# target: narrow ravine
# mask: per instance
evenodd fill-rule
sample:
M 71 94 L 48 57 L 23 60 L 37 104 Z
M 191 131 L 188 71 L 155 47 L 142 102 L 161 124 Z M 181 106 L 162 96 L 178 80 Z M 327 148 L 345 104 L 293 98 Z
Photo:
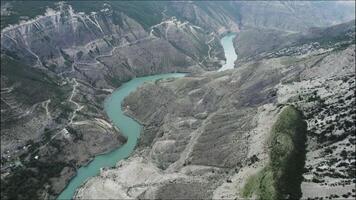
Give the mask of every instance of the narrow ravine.
M 128 157 L 133 151 L 135 147 L 142 128 L 140 124 L 133 119 L 125 115 L 121 107 L 123 99 L 145 82 L 152 81 L 164 78 L 178 77 L 182 77 L 186 74 L 180 73 L 168 73 L 170 74 L 165 74 L 142 77 L 133 79 L 123 85 L 112 93 L 110 97 L 107 98 L 104 105 L 106 113 L 115 126 L 119 128 L 120 132 L 128 138 L 127 142 L 122 146 L 108 153 L 96 156 L 88 165 L 79 168 L 76 175 L 62 192 L 57 199 L 59 200 L 66 199 L 71 199 L 74 195 L 76 190 L 89 178 L 98 175 L 101 168 L 107 168 L 114 167 L 118 161 Z M 227 34 L 221 41 L 224 49 L 227 62 L 219 71 L 233 68 L 237 56 L 232 44 L 235 34 Z

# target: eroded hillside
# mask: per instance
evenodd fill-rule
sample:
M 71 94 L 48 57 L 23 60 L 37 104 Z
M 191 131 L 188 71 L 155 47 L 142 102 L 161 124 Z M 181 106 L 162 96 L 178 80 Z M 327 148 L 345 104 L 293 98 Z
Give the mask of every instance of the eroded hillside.
M 62 190 L 77 168 L 89 161 L 92 156 L 112 150 L 124 143 L 125 139 L 111 123 L 104 112 L 103 105 L 104 98 L 123 82 L 137 76 L 179 71 L 183 72 L 192 71 L 192 66 L 196 66 L 194 70 L 207 70 L 219 68 L 220 60 L 224 58 L 217 34 L 207 32 L 187 21 L 183 22 L 171 17 L 164 19 L 160 23 L 148 28 L 121 12 L 114 11 L 108 3 L 95 12 L 87 13 L 77 12 L 68 4 L 59 4 L 57 10 L 47 9 L 46 14 L 33 20 L 3 29 L 1 35 L 1 89 L 1 143 L 2 165 L 2 180 L 5 180 L 2 195 L 9 198 L 46 198 L 47 194 L 56 195 Z M 20 177 L 28 177 L 22 186 L 17 187 Z
M 350 46 L 350 38 L 354 37 L 354 28 L 344 25 L 333 27 L 329 30 L 315 29 L 306 37 L 294 32 L 303 31 L 312 26 L 323 26 L 348 20 L 355 11 L 334 2 L 326 3 L 325 7 L 313 2 L 265 2 L 261 7 L 254 2 L 184 2 L 112 1 L 84 3 L 80 1 L 61 3 L 49 1 L 1 1 L 1 198 L 46 199 L 55 197 L 60 193 L 79 167 L 84 165 L 95 155 L 109 151 L 122 145 L 126 140 L 112 124 L 103 110 L 103 101 L 116 88 L 133 77 L 170 72 L 191 72 L 190 76 L 180 80 L 161 81 L 141 88 L 127 99 L 125 106 L 130 105 L 128 113 L 145 124 L 145 129 L 134 157 L 122 162 L 122 168 L 104 171 L 102 175 L 91 180 L 78 192 L 77 197 L 140 197 L 171 198 L 178 197 L 180 191 L 189 191 L 184 198 L 215 198 L 241 196 L 236 187 L 243 187 L 246 177 L 267 164 L 269 148 L 265 141 L 283 106 L 292 104 L 305 115 L 308 123 L 308 141 L 317 140 L 308 144 L 306 181 L 302 185 L 308 184 L 320 192 L 331 188 L 324 183 L 338 185 L 332 194 L 343 195 L 339 192 L 340 184 L 349 184 L 355 163 L 349 155 L 354 139 L 350 134 L 354 129 L 347 116 L 355 117 L 347 105 L 352 105 L 354 98 L 349 91 L 355 85 L 352 81 L 354 46 Z M 239 32 L 235 46 L 240 57 L 237 63 L 239 69 L 218 73 L 205 73 L 220 68 L 224 57 L 219 38 L 228 31 Z M 324 150 L 329 153 L 327 166 L 333 166 L 340 175 L 325 169 L 323 160 L 314 161 L 315 154 L 321 158 Z M 96 180 L 103 180 L 104 186 L 117 186 L 115 192 L 103 190 L 98 193 Z M 137 174 L 127 182 L 119 182 L 122 172 Z M 317 110 L 303 102 L 310 98 L 319 105 L 320 98 L 323 103 Z M 347 163 L 334 160 L 341 152 Z M 334 33 L 335 37 L 321 41 L 328 32 Z M 312 197 L 318 196 L 303 189 L 303 195 Z M 285 98 L 296 95 L 305 90 L 301 97 Z M 261 35 L 256 31 L 244 32 L 251 28 L 260 30 Z M 322 109 L 325 114 L 315 117 Z M 334 179 L 322 178 L 330 174 Z M 336 135 L 332 134 L 335 129 L 340 129 Z M 271 34 L 278 38 L 270 40 Z M 345 99 L 339 100 L 343 95 L 348 95 Z M 250 44 L 250 50 L 243 49 Z M 326 122 L 334 127 L 325 126 Z
M 340 32 L 341 41 L 330 39 L 326 41 L 329 46 L 322 46 L 318 40 L 310 40 L 309 43 L 316 44 L 316 48 L 287 55 L 263 56 L 268 54 L 259 54 L 259 59 L 243 62 L 235 69 L 217 73 L 211 72 L 178 79 L 161 81 L 146 84 L 127 97 L 123 106 L 131 116 L 140 121 L 145 127 L 134 155 L 124 161 L 119 162 L 116 168 L 103 170 L 99 176 L 91 179 L 77 192 L 76 197 L 82 199 L 105 197 L 110 198 L 237 198 L 262 196 L 272 198 L 310 198 L 331 197 L 352 198 L 355 194 L 354 185 L 355 160 L 353 156 L 355 145 L 355 126 L 350 124 L 355 115 L 353 106 L 355 102 L 355 60 L 354 29 L 349 22 L 351 35 Z M 305 43 L 297 43 L 289 49 L 305 49 Z M 293 185 L 295 190 L 288 186 L 290 177 L 298 176 Z M 291 161 L 299 163 L 291 165 Z M 109 188 L 116 188 L 115 192 Z

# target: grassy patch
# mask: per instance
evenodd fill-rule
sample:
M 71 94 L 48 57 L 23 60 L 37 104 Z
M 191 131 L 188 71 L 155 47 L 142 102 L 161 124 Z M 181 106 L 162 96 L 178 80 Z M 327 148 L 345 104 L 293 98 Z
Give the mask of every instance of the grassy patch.
M 256 191 L 260 181 L 260 177 L 259 173 L 257 174 L 251 175 L 247 180 L 243 189 L 242 194 L 243 197 L 251 197 L 255 191 Z
M 281 59 L 281 63 L 282 65 L 286 65 L 287 66 L 292 65 L 299 62 L 301 60 L 303 60 L 296 57 L 290 56 L 287 57 L 282 57 Z
M 246 198 L 257 197 L 260 199 L 269 200 L 277 199 L 277 197 L 276 188 L 274 187 L 275 183 L 275 180 L 271 169 L 269 166 L 262 169 L 262 170 L 248 178 L 243 188 L 242 192 L 242 196 Z
M 71 87 L 58 85 L 59 79 L 48 75 L 43 71 L 33 68 L 29 66 L 25 63 L 16 59 L 12 59 L 8 56 L 2 53 L 1 58 L 1 74 L 7 78 L 5 82 L 9 85 L 21 85 L 16 87 L 15 86 L 13 93 L 15 97 L 19 99 L 19 101 L 31 105 L 48 99 L 52 100 L 54 104 L 61 102 L 68 97 L 68 93 L 71 89 Z
M 242 191 L 242 197 L 251 197 L 254 195 L 261 199 L 299 199 L 302 193 L 301 192 L 300 185 L 303 179 L 302 176 L 305 160 L 305 149 L 306 133 L 307 127 L 305 122 L 304 122 L 302 114 L 292 106 L 287 106 L 280 114 L 276 122 L 273 126 L 269 140 L 270 152 L 269 154 L 270 160 L 267 166 L 263 168 L 260 172 L 248 178 L 246 183 Z

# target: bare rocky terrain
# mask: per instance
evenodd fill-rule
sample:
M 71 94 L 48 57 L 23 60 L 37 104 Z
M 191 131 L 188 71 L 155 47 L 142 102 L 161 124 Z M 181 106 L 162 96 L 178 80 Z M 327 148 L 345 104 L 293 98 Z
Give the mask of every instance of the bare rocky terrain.
M 46 14 L 31 21 L 3 29 L 1 40 L 1 72 L 1 137 L 2 177 L 9 185 L 16 184 L 17 178 L 25 175 L 31 177 L 25 185 L 38 185 L 38 188 L 28 191 L 28 195 L 58 194 L 73 175 L 78 167 L 85 164 L 95 155 L 109 151 L 122 145 L 126 140 L 110 122 L 103 109 L 104 98 L 123 82 L 134 77 L 160 73 L 192 71 L 191 66 L 196 66 L 195 70 L 205 70 L 217 68 L 223 56 L 219 38 L 213 34 L 208 34 L 199 27 L 173 18 L 168 18 L 146 30 L 138 22 L 122 13 L 115 13 L 108 4 L 97 12 L 89 14 L 77 12 L 69 5 L 59 4 L 57 10 L 47 9 Z M 4 186 L 8 191 L 1 194 L 9 193 L 16 196 L 24 192 L 10 192 L 12 186 Z M 39 168 L 35 173 L 28 171 L 29 168 Z M 42 171 L 42 167 L 49 168 L 47 172 Z M 24 194 L 21 198 L 31 197 Z
M 121 146 L 127 140 L 112 124 L 106 115 L 103 106 L 104 100 L 113 90 L 133 77 L 172 72 L 189 72 L 190 76 L 177 80 L 158 81 L 154 84 L 146 84 L 126 99 L 127 113 L 142 123 L 145 128 L 133 156 L 119 163 L 117 168 L 103 170 L 100 176 L 90 179 L 77 193 L 77 198 L 226 198 L 241 197 L 240 189 L 244 187 L 247 178 L 265 166 L 269 159 L 269 148 L 267 141 L 272 127 L 287 104 L 302 111 L 308 124 L 308 138 L 304 180 L 302 184 L 303 198 L 337 195 L 342 198 L 351 197 L 356 193 L 350 189 L 354 184 L 355 162 L 352 150 L 355 144 L 355 126 L 349 123 L 356 117 L 352 106 L 355 101 L 354 93 L 350 92 L 354 85 L 354 39 L 354 22 L 333 26 L 328 29 L 309 27 L 331 25 L 351 19 L 355 12 L 349 7 L 332 1 L 320 7 L 319 3 L 303 2 L 265 2 L 262 7 L 253 2 L 93 2 L 84 5 L 82 1 L 66 3 L 50 2 L 2 2 L 1 8 L 1 197 L 5 199 L 47 199 L 56 197 L 63 189 L 78 168 L 84 165 L 94 156 Z M 234 44 L 239 57 L 236 63 L 237 69 L 217 73 L 212 71 L 219 69 L 225 59 L 220 39 L 227 32 L 239 32 Z
M 355 116 L 355 68 L 354 21 L 337 27 L 344 27 L 341 31 L 336 27 L 330 28 L 337 31 L 334 36 L 329 28 L 317 30 L 322 35 L 328 34 L 332 37 L 323 37 L 325 43 L 321 43 L 316 36 L 309 40 L 309 35 L 298 35 L 299 40 L 292 45 L 281 44 L 285 50 L 285 54 L 277 54 L 278 49 L 266 51 L 253 55 L 255 59 L 236 61 L 239 65 L 236 69 L 219 72 L 209 72 L 178 79 L 161 81 L 146 84 L 126 98 L 123 107 L 127 109 L 127 114 L 141 122 L 145 127 L 133 156 L 126 160 L 120 161 L 114 169 L 104 169 L 99 176 L 91 179 L 77 191 L 76 198 L 82 199 L 103 198 L 161 198 L 165 199 L 198 198 L 224 198 L 228 199 L 252 197 L 257 199 L 260 194 L 255 191 L 250 196 L 246 196 L 250 179 L 263 171 L 273 161 L 270 153 L 275 148 L 269 145 L 273 131 L 288 105 L 300 110 L 307 125 L 305 133 L 307 138 L 304 157 L 305 166 L 300 170 L 301 182 L 299 198 L 311 199 L 328 198 L 355 198 L 355 161 L 354 157 L 355 141 L 355 127 L 352 122 Z M 297 128 L 297 134 L 302 134 L 302 130 Z M 312 44 L 316 44 L 314 48 L 308 48 Z

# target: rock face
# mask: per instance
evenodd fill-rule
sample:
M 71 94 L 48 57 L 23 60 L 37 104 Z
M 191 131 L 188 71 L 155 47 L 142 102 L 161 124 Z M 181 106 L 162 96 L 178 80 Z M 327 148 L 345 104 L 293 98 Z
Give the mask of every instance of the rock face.
M 145 84 L 125 99 L 124 107 L 129 106 L 128 114 L 141 122 L 145 127 L 134 155 L 125 161 L 120 161 L 114 169 L 103 170 L 100 175 L 87 181 L 85 185 L 77 191 L 76 198 L 87 199 L 103 197 L 142 198 L 243 198 L 250 178 L 260 172 L 270 161 L 269 152 L 271 148 L 268 144 L 272 127 L 284 105 L 292 105 L 302 112 L 308 125 L 306 149 L 304 180 L 301 186 L 302 198 L 331 197 L 350 197 L 354 194 L 355 178 L 352 174 L 355 170 L 355 160 L 352 156 L 355 145 L 355 126 L 347 122 L 355 116 L 352 105 L 355 101 L 354 89 L 355 69 L 355 47 L 353 37 L 340 31 L 341 41 L 325 38 L 328 46 L 323 46 L 316 40 L 311 40 L 307 43 L 319 43 L 315 48 L 305 51 L 305 42 L 286 47 L 292 52 L 297 48 L 301 51 L 289 54 L 259 54 L 255 60 L 240 62 L 239 68 L 222 72 L 211 72 L 173 80 L 167 80 Z
M 291 31 L 303 30 L 311 26 L 321 26 L 347 19 L 349 15 L 348 7 L 336 6 L 316 7 L 311 4 L 304 5 L 311 11 L 319 13 L 334 12 L 338 14 L 325 18 L 311 18 L 301 10 L 296 10 L 290 3 L 270 2 L 262 7 L 250 2 L 114 2 L 84 4 L 80 1 L 64 2 L 1 2 L 1 170 L 2 177 L 1 197 L 6 199 L 19 198 L 27 199 L 52 198 L 60 192 L 78 167 L 84 165 L 91 157 L 118 147 L 126 141 L 112 125 L 103 110 L 103 100 L 120 84 L 134 77 L 169 72 L 193 72 L 195 76 L 172 82 L 164 82 L 144 87 L 127 99 L 133 116 L 147 125 L 138 148 L 150 159 L 142 158 L 140 154 L 133 158 L 134 166 L 149 166 L 149 170 L 162 174 L 169 175 L 169 179 L 141 180 L 143 185 L 137 186 L 133 183 L 118 184 L 124 187 L 135 187 L 128 196 L 133 197 L 174 197 L 183 191 L 191 191 L 181 198 L 205 198 L 220 194 L 222 182 L 246 163 L 250 162 L 249 158 L 256 154 L 261 161 L 266 154 L 263 145 L 258 149 L 251 150 L 250 145 L 260 142 L 257 137 L 265 137 L 269 123 L 273 121 L 279 110 L 276 106 L 276 87 L 285 76 L 290 78 L 303 71 L 304 67 L 288 68 L 286 63 L 305 62 L 300 60 L 280 58 L 288 50 L 295 52 L 303 49 L 302 53 L 293 55 L 306 55 L 307 49 L 299 41 L 291 47 L 282 42 L 281 50 L 276 52 L 273 45 L 255 48 L 265 50 L 254 55 L 249 51 L 244 55 L 261 59 L 261 63 L 240 59 L 241 69 L 217 74 L 203 72 L 219 69 L 224 56 L 219 37 L 229 31 L 238 32 L 242 27 L 269 28 Z M 316 76 L 318 67 L 305 72 L 306 79 Z M 259 18 L 261 10 L 266 14 L 266 22 Z M 146 108 L 147 102 L 163 109 Z M 278 9 L 283 11 L 273 16 L 267 14 Z M 297 19 L 298 25 L 294 28 L 288 25 Z M 129 161 L 122 168 L 127 171 L 131 165 Z M 249 139 L 252 131 L 260 133 Z M 324 45 L 323 48 L 330 49 L 336 47 Z M 172 189 L 178 193 L 164 193 Z M 323 51 L 326 56 L 334 52 Z M 311 50 L 321 50 L 319 45 Z M 161 99 L 152 98 L 152 93 Z M 297 17 L 302 11 L 304 17 Z M 329 63 L 336 58 L 331 56 Z M 83 195 L 95 195 L 91 192 Z M 324 70 L 322 76 L 328 75 Z M 333 69 L 330 63 L 328 69 Z

